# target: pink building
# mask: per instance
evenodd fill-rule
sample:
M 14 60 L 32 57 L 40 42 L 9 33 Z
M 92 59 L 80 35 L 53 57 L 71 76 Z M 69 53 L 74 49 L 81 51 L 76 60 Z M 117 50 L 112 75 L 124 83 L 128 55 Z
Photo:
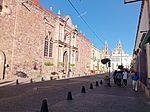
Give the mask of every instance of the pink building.
M 83 72 L 88 73 L 90 69 L 90 65 L 91 55 L 91 45 L 90 40 L 85 37 L 82 33 L 78 33 L 77 40 L 78 53 L 77 60 L 77 69 L 79 74 L 83 74 Z

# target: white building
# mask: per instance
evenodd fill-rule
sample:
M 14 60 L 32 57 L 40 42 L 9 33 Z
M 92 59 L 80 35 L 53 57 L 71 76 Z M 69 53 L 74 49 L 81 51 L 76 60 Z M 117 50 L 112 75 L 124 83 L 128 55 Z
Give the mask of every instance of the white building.
M 123 68 L 128 68 L 129 70 L 130 67 L 132 56 L 128 54 L 126 54 L 122 48 L 122 45 L 120 41 L 118 41 L 117 47 L 113 50 L 112 51 L 110 55 L 111 63 L 111 70 L 114 71 L 112 70 L 117 70 L 119 65 L 123 65 L 125 67 Z
M 91 45 L 91 57 L 90 70 L 93 70 L 90 72 L 95 72 L 93 73 L 97 72 L 95 73 L 100 73 L 102 69 L 102 65 L 103 66 L 101 62 L 101 57 L 102 59 L 103 52 L 97 48 L 95 46 Z

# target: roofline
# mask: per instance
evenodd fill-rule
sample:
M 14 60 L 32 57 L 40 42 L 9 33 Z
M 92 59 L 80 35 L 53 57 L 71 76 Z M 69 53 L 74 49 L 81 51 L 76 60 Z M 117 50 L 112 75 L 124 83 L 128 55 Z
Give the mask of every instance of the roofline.
M 137 40 L 139 29 L 141 21 L 142 13 L 143 13 L 143 9 L 145 2 L 145 0 L 142 0 L 141 8 L 139 17 L 137 29 L 136 36 L 135 44 L 134 45 L 134 51 L 135 49 Z M 133 53 L 134 53 L 134 52 L 133 51 Z
M 55 17 L 57 17 L 53 12 L 53 11 L 48 10 L 42 6 L 39 2 L 35 3 L 34 0 L 31 0 L 31 1 L 34 5 L 38 7 L 47 14 L 49 14 Z

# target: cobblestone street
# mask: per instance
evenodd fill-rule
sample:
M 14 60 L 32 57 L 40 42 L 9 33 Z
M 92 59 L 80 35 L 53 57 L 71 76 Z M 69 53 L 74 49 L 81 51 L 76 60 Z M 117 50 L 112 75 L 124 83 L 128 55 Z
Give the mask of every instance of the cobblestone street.
M 41 104 L 42 100 L 46 98 L 48 103 L 49 112 L 149 112 L 150 108 L 149 102 L 148 101 L 143 95 L 143 91 L 139 90 L 139 92 L 136 92 L 132 91 L 132 88 L 130 82 L 128 86 L 129 87 L 118 87 L 111 82 L 111 87 L 104 86 L 99 84 L 99 88 L 95 86 L 95 82 L 101 80 L 103 76 L 102 75 L 98 75 L 96 76 L 90 76 L 78 78 L 69 79 L 56 81 L 56 80 L 41 82 L 34 83 L 30 84 L 31 83 L 20 85 L 10 85 L 4 86 L 0 88 L 0 111 L 3 112 L 40 112 Z M 72 93 L 73 100 L 66 100 L 67 98 L 67 94 L 70 90 Z M 86 93 L 81 93 L 81 86 L 85 86 L 86 90 Z M 89 89 L 91 83 L 93 84 L 94 88 L 95 89 Z

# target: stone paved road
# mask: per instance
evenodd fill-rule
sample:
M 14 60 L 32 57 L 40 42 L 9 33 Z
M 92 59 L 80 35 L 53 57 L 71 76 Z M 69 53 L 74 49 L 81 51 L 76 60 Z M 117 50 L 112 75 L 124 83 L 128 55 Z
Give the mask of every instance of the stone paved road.
M 108 87 L 103 85 L 98 87 L 94 86 L 94 90 L 90 90 L 89 87 L 90 83 L 94 83 L 92 84 L 95 85 L 95 81 L 100 81 L 102 78 L 101 74 L 96 76 L 91 76 L 79 78 L 70 79 L 55 81 L 48 81 L 29 84 L 19 85 L 13 86 L 15 85 L 10 85 L 4 86 L 0 88 L 0 112 L 40 112 L 41 102 L 44 98 L 46 98 L 48 102 L 49 112 L 150 112 L 150 106 L 148 100 L 143 97 L 143 93 L 142 91 L 136 92 L 132 91 L 131 85 L 129 83 L 128 87 L 118 87 L 112 83 L 112 87 Z M 73 96 L 73 100 L 71 101 L 67 101 L 66 99 L 68 91 L 71 91 Z M 86 89 L 86 94 L 80 93 L 82 85 L 84 85 Z

